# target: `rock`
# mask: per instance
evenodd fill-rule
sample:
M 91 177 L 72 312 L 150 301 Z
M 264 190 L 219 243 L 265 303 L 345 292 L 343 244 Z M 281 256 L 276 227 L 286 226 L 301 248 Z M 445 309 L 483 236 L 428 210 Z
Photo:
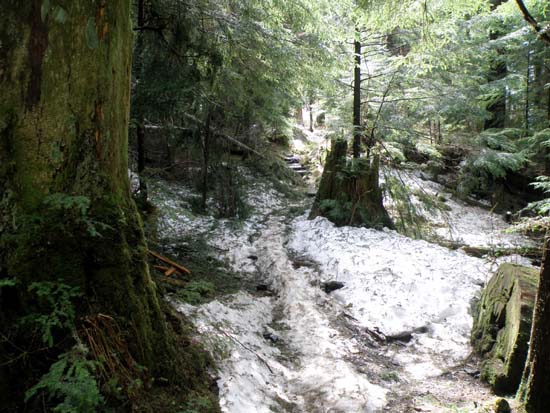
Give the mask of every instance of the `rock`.
M 256 287 L 256 291 L 263 291 L 261 292 L 269 291 L 269 285 L 265 284 L 258 284 Z
M 481 364 L 481 379 L 489 383 L 496 393 L 515 393 L 520 383 L 528 348 L 533 310 L 538 282 L 538 270 L 531 268 L 507 263 L 501 265 L 498 271 L 491 279 L 483 291 L 479 302 L 474 310 L 474 322 L 472 332 L 472 344 L 474 348 L 481 356 L 483 360 Z
M 344 283 L 337 281 L 326 281 L 328 282 L 324 282 L 321 284 L 321 288 L 328 294 L 336 290 L 343 288 L 345 285 Z
M 258 256 L 254 255 L 249 255 L 247 258 L 253 261 L 257 261 L 258 260 Z
M 494 407 L 494 412 L 497 413 L 511 413 L 511 408 L 507 400 L 502 398 L 499 398 L 495 400 Z
M 317 264 L 313 261 L 305 257 L 300 256 L 293 259 L 292 264 L 292 265 L 294 269 L 298 269 L 302 267 L 315 267 Z
M 431 180 L 431 177 L 427 174 L 423 172 L 422 173 L 421 171 L 419 176 L 421 180 L 427 181 Z
M 472 377 L 477 378 L 480 376 L 480 370 L 476 368 L 469 367 L 465 367 L 463 370 L 465 373 Z
M 271 329 L 266 327 L 265 331 L 264 329 L 263 335 L 264 339 L 265 339 L 273 343 L 275 343 L 279 341 L 279 336 Z
M 389 343 L 397 341 L 401 342 L 406 343 L 410 342 L 412 338 L 413 337 L 411 332 L 402 332 L 392 335 L 386 335 L 385 337 L 387 342 Z
M 429 332 L 428 326 L 422 326 L 409 331 L 404 331 L 396 334 L 390 335 L 385 335 L 385 341 L 389 343 L 397 341 L 407 343 L 411 341 L 413 337 L 413 334 L 424 334 Z
M 507 211 L 505 214 L 505 222 L 508 223 L 512 223 L 512 215 L 511 211 Z

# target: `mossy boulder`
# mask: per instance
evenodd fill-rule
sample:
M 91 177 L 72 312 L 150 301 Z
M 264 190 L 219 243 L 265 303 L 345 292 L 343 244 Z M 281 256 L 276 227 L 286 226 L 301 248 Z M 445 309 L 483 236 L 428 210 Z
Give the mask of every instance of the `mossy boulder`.
M 502 264 L 497 272 L 491 279 L 483 291 L 480 300 L 474 313 L 474 323 L 472 331 L 472 343 L 474 348 L 483 358 L 481 369 L 481 378 L 490 384 L 496 393 L 515 393 L 520 383 L 527 354 L 534 305 L 538 281 L 538 270 L 532 268 L 511 264 Z

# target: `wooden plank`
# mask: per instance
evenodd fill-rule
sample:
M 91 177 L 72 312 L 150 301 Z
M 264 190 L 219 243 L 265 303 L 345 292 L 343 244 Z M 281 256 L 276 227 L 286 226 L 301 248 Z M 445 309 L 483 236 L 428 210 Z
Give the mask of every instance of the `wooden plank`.
M 177 271 L 176 268 L 172 267 L 170 268 L 166 271 L 164 273 L 165 276 L 170 276 L 176 272 Z
M 190 276 L 191 272 L 188 269 L 164 256 L 156 252 L 149 250 L 148 249 L 149 254 L 163 262 L 170 265 L 178 270 L 183 273 L 189 274 Z

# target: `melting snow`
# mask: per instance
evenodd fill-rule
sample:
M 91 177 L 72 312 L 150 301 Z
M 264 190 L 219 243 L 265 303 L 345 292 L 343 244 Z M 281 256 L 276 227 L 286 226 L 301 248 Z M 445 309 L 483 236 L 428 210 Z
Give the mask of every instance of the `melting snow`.
M 470 353 L 469 337 L 472 321 L 469 311 L 470 302 L 491 274 L 488 262 L 420 240 L 413 240 L 390 230 L 378 231 L 361 228 L 337 228 L 325 219 L 307 220 L 304 215 L 287 224 L 284 215 L 288 207 L 285 198 L 264 183 L 254 184 L 248 192 L 248 200 L 255 207 L 252 216 L 237 229 L 230 221 L 190 215 L 182 206 L 190 192 L 176 186 L 160 183 L 150 191 L 161 210 L 160 227 L 167 237 L 180 237 L 191 234 L 204 234 L 232 267 L 253 281 L 269 286 L 270 294 L 242 291 L 198 307 L 176 303 L 179 310 L 193 318 L 206 344 L 219 359 L 219 385 L 222 410 L 227 413 L 308 412 L 374 412 L 383 410 L 390 393 L 404 383 L 392 384 L 379 379 L 381 368 L 367 357 L 369 352 L 380 351 L 395 363 L 409 387 L 429 386 L 451 367 L 461 363 Z M 441 232 L 470 245 L 524 245 L 527 240 L 502 232 L 506 225 L 501 219 L 481 209 L 465 205 L 446 196 L 451 210 L 451 232 L 440 216 Z M 389 336 L 407 331 L 413 332 L 411 340 L 404 346 L 385 346 L 380 350 L 374 350 L 352 334 L 347 334 L 339 317 L 351 313 L 360 329 L 377 329 Z M 328 280 L 343 281 L 345 287 L 328 295 L 320 288 L 321 282 Z M 422 185 L 425 190 L 440 193 L 445 191 L 435 183 L 414 181 L 411 177 L 409 185 Z M 297 267 L 291 259 L 296 256 L 313 261 L 317 265 Z M 248 259 L 252 255 L 259 257 L 256 261 Z
M 344 283 L 345 287 L 332 294 L 343 303 L 360 323 L 370 329 L 380 329 L 383 334 L 392 336 L 417 329 L 426 332 L 415 335 L 408 349 L 414 348 L 415 354 L 425 353 L 425 357 L 411 361 L 403 360 L 415 378 L 421 378 L 422 374 L 438 374 L 434 367 L 447 368 L 467 356 L 470 350 L 468 343 L 472 320 L 469 311 L 470 301 L 486 280 L 488 273 L 485 261 L 420 240 L 413 240 L 391 231 L 379 231 L 361 228 L 338 228 L 324 218 L 317 218 L 312 221 L 302 218 L 295 221 L 290 247 L 321 264 L 321 275 L 328 280 L 336 280 Z M 430 363 L 434 358 L 438 360 L 435 366 Z

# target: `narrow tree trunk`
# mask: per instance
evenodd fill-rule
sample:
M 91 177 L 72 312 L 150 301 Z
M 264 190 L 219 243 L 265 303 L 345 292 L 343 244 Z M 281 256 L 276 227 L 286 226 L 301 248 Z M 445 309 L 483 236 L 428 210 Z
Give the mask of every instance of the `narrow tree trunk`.
M 361 51 L 360 32 L 356 27 L 355 34 L 356 38 L 354 42 L 354 59 L 355 63 L 354 72 L 354 84 L 353 107 L 353 158 L 359 158 L 361 149 L 361 71 Z
M 58 2 L 28 1 L 5 0 L 0 15 L 0 42 L 2 46 L 2 60 L 0 65 L 0 201 L 0 279 L 17 280 L 16 286 L 0 292 L 0 405 L 9 410 L 10 406 L 20 406 L 25 388 L 34 377 L 45 372 L 56 356 L 54 352 L 46 356 L 34 329 L 22 329 L 20 319 L 43 310 L 44 305 L 33 296 L 28 287 L 35 282 L 66 283 L 83 294 L 75 305 L 77 323 L 86 315 L 101 313 L 112 317 L 120 327 L 133 357 L 153 374 L 169 372 L 174 359 L 167 326 L 147 264 L 147 250 L 139 216 L 130 195 L 127 156 L 132 38 L 130 15 L 130 0 L 100 2 L 77 0 L 63 3 L 63 12 L 59 12 Z M 71 332 L 56 328 L 53 334 L 60 351 L 73 341 Z
M 148 196 L 147 187 L 146 181 L 143 175 L 146 166 L 145 135 L 144 119 L 141 117 L 136 127 L 137 143 L 137 171 L 139 179 L 139 197 L 141 201 L 147 201 Z
M 495 128 L 504 128 L 506 119 L 506 100 L 505 89 L 501 86 L 497 98 L 488 105 L 487 110 L 489 113 L 489 117 L 484 124 L 484 129 Z M 507 74 L 507 68 L 505 63 L 502 58 L 504 51 L 500 49 L 497 49 L 497 58 L 490 62 L 490 67 L 488 75 L 488 83 L 496 82 L 505 78 Z M 503 33 L 503 29 L 500 28 L 491 30 L 489 37 L 490 40 L 497 40 Z M 491 10 L 493 10 L 503 3 L 503 0 L 491 0 Z
M 530 84 L 531 62 L 531 50 L 528 50 L 527 55 L 527 64 L 526 77 L 525 100 L 525 128 L 528 133 L 529 130 L 529 104 Z
M 211 113 L 209 108 L 205 124 L 204 131 L 202 131 L 202 143 L 203 159 L 202 172 L 201 195 L 201 209 L 206 210 L 207 206 L 208 184 L 208 180 L 209 176 L 208 172 L 209 166 L 210 151 L 211 129 Z
M 310 123 L 309 127 L 309 131 L 312 132 L 314 131 L 313 116 L 313 100 L 311 99 L 310 98 L 308 107 L 309 111 L 309 123 Z
M 536 300 L 530 342 L 529 350 L 521 384 L 518 393 L 519 400 L 524 403 L 527 413 L 547 413 L 550 400 L 550 280 L 550 243 L 549 234 L 547 234 L 544 245 L 543 260 L 540 273 L 539 284 Z

